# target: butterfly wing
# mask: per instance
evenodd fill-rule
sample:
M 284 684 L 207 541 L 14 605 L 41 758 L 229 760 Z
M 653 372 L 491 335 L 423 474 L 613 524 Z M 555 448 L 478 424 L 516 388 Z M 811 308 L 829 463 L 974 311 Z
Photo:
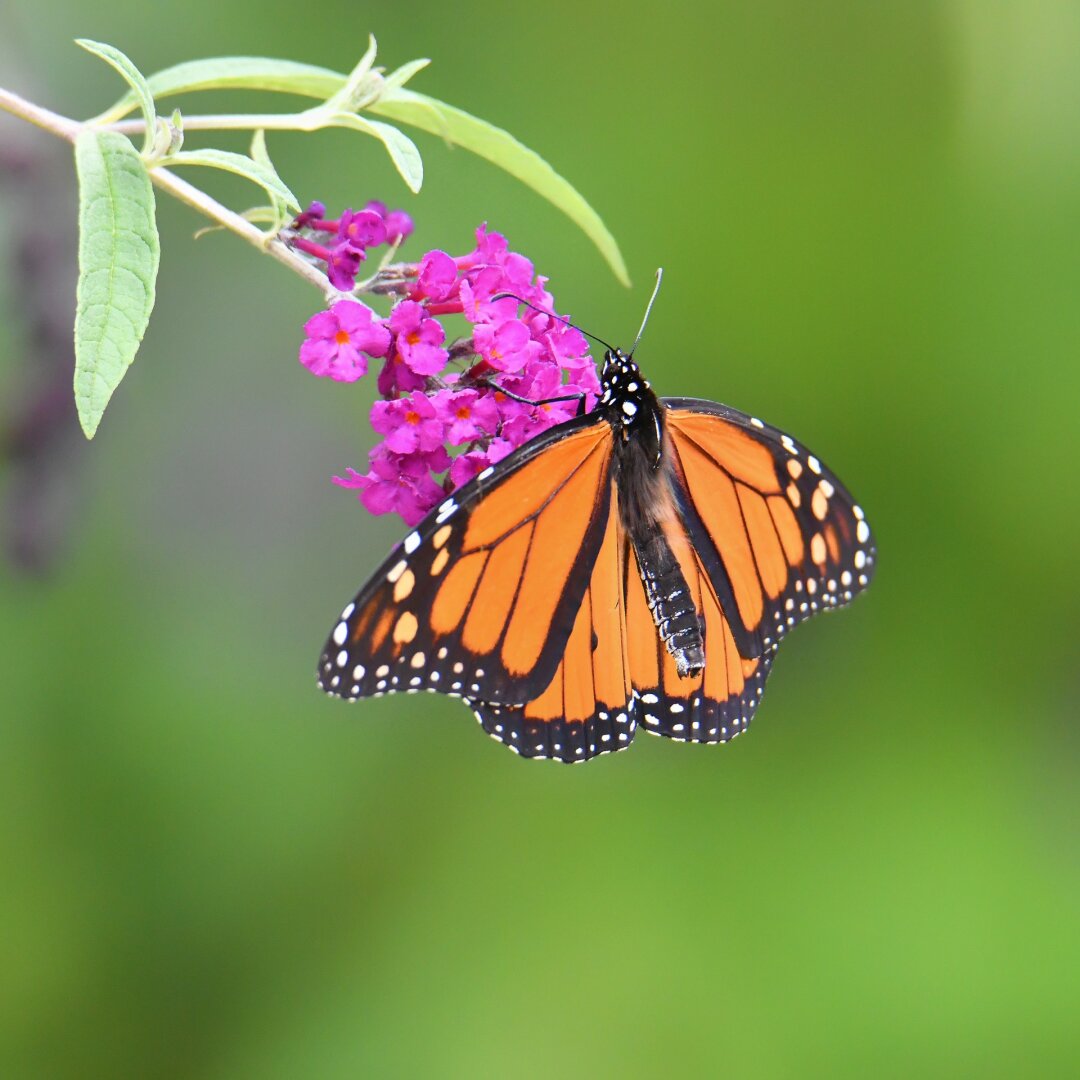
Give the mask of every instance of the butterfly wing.
M 505 705 L 535 700 L 549 684 L 562 661 L 608 527 L 612 442 L 610 425 L 594 414 L 569 421 L 533 440 L 446 499 L 392 553 L 338 619 L 320 658 L 317 681 L 326 692 L 349 699 L 396 691 L 432 690 Z
M 550 758 L 573 764 L 629 746 L 636 730 L 626 645 L 626 624 L 624 603 L 626 539 L 617 508 L 615 486 L 609 483 L 609 505 L 604 536 L 593 570 L 560 662 L 551 681 L 538 697 L 520 706 L 469 700 L 484 730 L 522 757 Z
M 776 646 L 784 632 L 810 614 L 846 603 L 870 581 L 875 551 L 864 515 L 837 479 L 808 450 L 783 433 L 725 406 L 687 399 L 665 401 L 672 483 L 680 518 L 664 527 L 667 543 L 678 562 L 700 616 L 706 663 L 700 674 L 683 678 L 661 638 L 648 605 L 637 556 L 623 529 L 614 494 L 605 536 L 564 656 L 550 684 L 537 699 L 513 706 L 470 701 L 485 731 L 523 756 L 577 762 L 629 746 L 639 722 L 647 731 L 683 742 L 724 743 L 747 729 L 762 696 Z
M 771 662 L 770 654 L 747 659 L 740 655 L 728 617 L 694 546 L 682 524 L 671 523 L 665 531 L 669 547 L 677 560 L 700 620 L 705 658 L 705 668 L 693 676 L 680 676 L 674 659 L 657 632 L 653 615 L 648 606 L 638 556 L 632 547 L 628 556 L 625 585 L 628 655 L 637 715 L 645 730 L 681 741 L 724 742 L 745 730 L 760 699 Z
M 864 513 L 837 478 L 805 447 L 777 429 L 726 406 L 694 399 L 664 399 L 676 500 L 693 547 L 710 582 L 742 657 L 750 659 L 772 652 L 787 631 L 817 611 L 843 606 L 870 583 L 875 561 L 875 547 Z

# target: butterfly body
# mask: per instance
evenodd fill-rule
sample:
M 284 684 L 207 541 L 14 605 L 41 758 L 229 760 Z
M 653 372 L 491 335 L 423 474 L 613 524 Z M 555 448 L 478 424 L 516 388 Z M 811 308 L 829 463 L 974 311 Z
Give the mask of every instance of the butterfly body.
M 745 730 L 761 696 L 775 649 L 786 631 L 814 612 L 844 604 L 869 582 L 875 554 L 862 511 L 816 458 L 788 436 L 744 414 L 713 402 L 657 398 L 630 355 L 611 349 L 605 357 L 601 394 L 593 410 L 544 433 L 445 499 L 395 550 L 339 618 L 320 660 L 318 678 L 323 690 L 351 700 L 396 691 L 437 691 L 466 699 L 489 734 L 523 756 L 578 762 L 629 745 L 639 724 L 654 733 L 685 741 L 724 742 Z
M 668 446 L 663 406 L 631 358 L 613 349 L 605 360 L 599 409 L 604 410 L 615 434 L 614 471 L 619 516 L 633 549 L 657 632 L 674 659 L 681 675 L 695 674 L 703 669 L 705 660 L 699 613 L 695 608 L 683 573 L 664 531 L 678 523 L 678 513 L 671 484 L 671 454 Z

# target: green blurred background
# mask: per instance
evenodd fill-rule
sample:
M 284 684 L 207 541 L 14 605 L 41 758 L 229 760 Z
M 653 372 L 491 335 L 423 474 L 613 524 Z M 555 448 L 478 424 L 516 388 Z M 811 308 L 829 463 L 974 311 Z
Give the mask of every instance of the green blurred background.
M 163 198 L 160 297 L 140 356 L 89 446 L 64 412 L 38 473 L 13 463 L 2 478 L 8 540 L 33 505 L 44 566 L 0 569 L 0 1035 L 3 1076 L 235 1077 L 717 1075 L 734 1077 L 1076 1075 L 1080 1065 L 1078 546 L 1077 435 L 1080 329 L 1080 7 L 1071 2 L 758 3 L 365 5 L 193 0 L 5 3 L 0 83 L 71 116 L 95 114 L 119 94 L 115 74 L 70 44 L 77 35 L 116 43 L 148 72 L 199 55 L 272 54 L 348 70 L 374 30 L 386 65 L 432 56 L 415 86 L 507 127 L 580 187 L 622 243 L 636 288 L 624 291 L 575 227 L 526 188 L 477 159 L 418 134 L 428 171 L 424 193 L 411 198 L 375 143 L 341 133 L 271 137 L 270 150 L 294 191 L 337 207 L 380 197 L 410 210 L 419 228 L 410 250 L 464 250 L 485 218 L 550 276 L 558 304 L 594 332 L 625 342 L 633 335 L 657 264 L 667 280 L 639 357 L 659 392 L 717 398 L 782 425 L 819 452 L 857 493 L 877 533 L 881 560 L 874 588 L 849 611 L 814 622 L 784 646 L 751 736 L 723 749 L 649 740 L 581 770 L 523 763 L 486 738 L 460 703 L 424 696 L 345 707 L 315 691 L 312 667 L 333 617 L 402 530 L 366 514 L 329 476 L 366 459 L 368 383 L 351 389 L 312 378 L 295 362 L 301 324 L 319 305 L 311 288 L 227 235 L 192 241 L 199 218 Z M 44 354 L 26 312 L 70 325 L 74 197 L 67 148 L 5 119 L 0 146 L 36 160 L 32 198 L 0 189 L 5 248 L 0 335 L 0 396 L 9 425 L 52 367 L 66 392 L 70 357 Z M 239 181 L 206 180 L 238 208 L 255 200 Z M 239 100 L 180 101 L 198 110 Z

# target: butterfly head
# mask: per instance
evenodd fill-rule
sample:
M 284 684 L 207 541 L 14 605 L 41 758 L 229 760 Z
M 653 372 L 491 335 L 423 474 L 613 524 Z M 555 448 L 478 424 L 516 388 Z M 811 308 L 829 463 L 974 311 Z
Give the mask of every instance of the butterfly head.
M 614 424 L 617 418 L 623 427 L 630 426 L 638 415 L 647 405 L 647 400 L 652 394 L 649 383 L 645 380 L 633 358 L 617 348 L 606 351 L 601 377 L 601 392 L 599 404 L 612 414 L 610 418 Z
M 596 407 L 604 412 L 613 429 L 621 435 L 621 442 L 641 456 L 654 469 L 659 468 L 663 438 L 663 424 L 661 406 L 650 386 L 632 357 L 617 349 L 607 351 L 601 378 L 602 391 Z

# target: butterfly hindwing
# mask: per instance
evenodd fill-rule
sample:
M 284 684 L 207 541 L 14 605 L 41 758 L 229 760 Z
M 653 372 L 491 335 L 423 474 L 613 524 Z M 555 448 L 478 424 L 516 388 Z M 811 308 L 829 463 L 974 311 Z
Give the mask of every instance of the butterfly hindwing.
M 680 526 L 667 529 L 668 543 L 679 564 L 700 620 L 705 654 L 705 668 L 696 675 L 681 677 L 672 656 L 659 637 L 648 605 L 637 555 L 631 548 L 626 571 L 626 625 L 629 661 L 639 723 L 645 731 L 683 741 L 715 743 L 728 741 L 746 729 L 761 698 L 772 657 L 767 654 L 748 659 L 739 654 L 729 621 L 687 532 Z
M 816 612 L 845 605 L 870 582 L 875 559 L 873 540 L 863 512 L 837 478 L 806 448 L 781 431 L 724 405 L 692 399 L 664 399 L 674 470 L 675 496 L 686 526 L 743 657 L 752 658 L 772 651 L 788 630 Z
M 591 414 L 548 431 L 444 500 L 396 549 L 339 618 L 320 659 L 318 677 L 323 690 L 350 699 L 396 691 L 434 690 L 506 704 L 528 701 L 546 688 L 559 664 L 586 591 L 607 524 L 611 439 L 609 424 Z
M 548 685 L 535 699 L 524 704 L 507 706 L 483 701 L 469 701 L 485 731 L 523 757 L 548 758 L 574 763 L 630 746 L 636 728 L 627 654 L 624 600 L 624 566 L 626 542 L 612 484 L 604 538 L 561 661 Z

